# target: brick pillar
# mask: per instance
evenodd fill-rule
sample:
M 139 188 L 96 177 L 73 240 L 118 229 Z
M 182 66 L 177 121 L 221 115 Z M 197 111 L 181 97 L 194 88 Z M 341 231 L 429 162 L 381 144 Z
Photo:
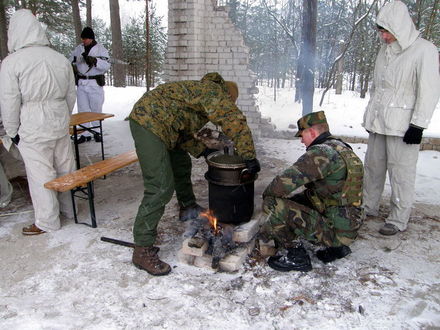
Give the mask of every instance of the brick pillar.
M 216 7 L 216 0 L 168 0 L 168 41 L 165 66 L 165 77 L 166 81 L 187 80 L 198 80 L 205 74 L 209 72 L 219 72 L 225 80 L 232 80 L 238 84 L 240 95 L 237 102 L 238 107 L 246 114 L 248 124 L 252 131 L 255 138 L 260 136 L 261 115 L 256 104 L 255 95 L 258 91 L 255 85 L 256 77 L 249 68 L 249 49 L 244 43 L 242 35 L 229 19 L 226 7 Z

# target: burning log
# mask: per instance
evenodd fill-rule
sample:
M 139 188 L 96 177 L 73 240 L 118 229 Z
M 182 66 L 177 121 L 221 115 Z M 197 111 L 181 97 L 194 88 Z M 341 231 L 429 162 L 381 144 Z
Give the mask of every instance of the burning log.
M 209 225 L 202 228 L 201 234 L 208 242 L 209 246 L 206 252 L 213 257 L 211 265 L 213 269 L 218 269 L 220 260 L 224 258 L 228 254 L 238 247 L 239 245 L 234 242 L 232 238 L 233 236 L 233 225 L 220 225 L 212 210 L 207 210 L 206 212 L 202 212 L 200 216 L 208 220 Z

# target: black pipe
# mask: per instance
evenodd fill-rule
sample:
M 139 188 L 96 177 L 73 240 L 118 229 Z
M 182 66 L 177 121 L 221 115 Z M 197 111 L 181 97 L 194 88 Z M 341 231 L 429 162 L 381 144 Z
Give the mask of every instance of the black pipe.
M 128 247 L 133 248 L 135 247 L 135 244 L 133 243 L 120 240 L 106 237 L 101 237 L 101 241 L 107 242 L 119 245 Z

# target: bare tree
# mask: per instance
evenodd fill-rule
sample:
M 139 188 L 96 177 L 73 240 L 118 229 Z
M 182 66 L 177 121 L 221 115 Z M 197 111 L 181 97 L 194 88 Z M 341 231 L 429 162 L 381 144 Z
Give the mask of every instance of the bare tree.
M 2 60 L 8 55 L 7 40 L 7 26 L 5 8 L 4 3 L 5 2 L 0 0 L 0 60 Z
M 151 87 L 151 42 L 150 27 L 149 2 L 152 0 L 146 0 L 146 16 L 145 20 L 146 28 L 146 60 L 145 75 L 146 87 L 147 91 L 149 91 Z
M 75 33 L 76 44 L 82 43 L 81 42 L 81 36 L 80 38 L 81 32 L 81 19 L 80 15 L 79 4 L 78 0 L 71 0 L 72 12 L 72 16 Z
M 357 27 L 369 14 L 370 12 L 376 5 L 377 0 L 374 0 L 370 6 L 367 12 L 361 16 L 358 20 L 356 20 L 352 28 L 349 36 L 347 39 L 341 52 L 334 61 L 329 73 L 325 89 L 321 97 L 320 106 L 322 105 L 325 95 L 329 89 L 333 86 L 335 78 L 336 65 L 340 59 L 344 57 L 347 50 L 352 40 Z M 360 8 L 361 2 L 360 0 L 357 8 Z M 353 15 L 356 16 L 356 11 Z
M 340 57 L 337 64 L 336 80 L 336 84 L 335 89 L 336 89 L 335 93 L 338 95 L 342 94 L 343 81 L 344 69 L 344 58 L 342 57 Z M 342 51 L 343 45 L 343 41 L 341 41 L 339 45 L 340 49 L 340 51 Z
M 317 0 L 303 0 L 303 13 L 302 36 L 302 41 L 300 54 L 300 58 L 298 62 L 297 77 L 296 81 L 297 85 L 296 93 L 300 93 L 294 97 L 302 102 L 302 114 L 304 115 L 313 111 L 314 78 L 316 46 L 316 34 L 317 12 Z
M 92 0 L 86 0 L 86 24 L 87 26 L 92 27 Z
M 110 14 L 111 21 L 112 41 L 112 54 L 114 58 L 118 59 L 122 59 L 123 57 L 122 37 L 119 10 L 119 4 L 118 0 L 109 0 Z M 126 87 L 125 74 L 125 69 L 123 65 L 118 63 L 113 64 L 114 82 L 114 87 Z

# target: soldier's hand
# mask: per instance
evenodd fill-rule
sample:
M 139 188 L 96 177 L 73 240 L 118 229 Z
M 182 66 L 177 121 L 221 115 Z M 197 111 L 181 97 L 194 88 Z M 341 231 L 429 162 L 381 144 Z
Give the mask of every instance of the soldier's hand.
M 209 155 L 219 150 L 216 149 L 206 148 L 205 149 L 199 156 L 199 157 L 202 156 L 206 159 Z
M 84 56 L 84 59 L 87 64 L 89 67 L 94 66 L 96 66 L 97 62 L 97 61 L 96 57 L 90 56 Z
M 420 144 L 422 139 L 423 130 L 424 129 L 419 127 L 410 125 L 403 138 L 403 141 L 408 144 Z
M 245 160 L 245 163 L 247 168 L 249 172 L 249 173 L 254 174 L 258 173 L 261 169 L 259 161 L 255 158 L 250 160 Z
M 15 137 L 11 138 L 12 142 L 16 145 L 18 145 L 20 140 L 20 136 L 17 134 Z

